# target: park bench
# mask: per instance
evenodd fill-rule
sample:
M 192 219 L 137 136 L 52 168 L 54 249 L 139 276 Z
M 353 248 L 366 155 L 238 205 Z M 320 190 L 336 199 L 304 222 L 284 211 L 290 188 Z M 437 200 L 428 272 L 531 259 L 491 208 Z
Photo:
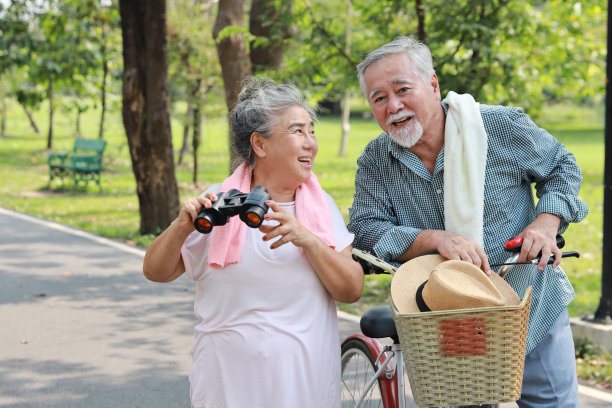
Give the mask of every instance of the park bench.
M 102 169 L 102 158 L 107 142 L 100 139 L 92 139 L 76 138 L 74 144 L 72 152 L 50 152 L 48 157 L 49 173 L 49 186 L 54 178 L 59 177 L 63 181 L 64 177 L 72 175 L 74 182 L 74 187 L 78 186 L 79 182 L 84 181 L 86 186 L 89 181 L 95 181 L 100 187 L 100 176 Z

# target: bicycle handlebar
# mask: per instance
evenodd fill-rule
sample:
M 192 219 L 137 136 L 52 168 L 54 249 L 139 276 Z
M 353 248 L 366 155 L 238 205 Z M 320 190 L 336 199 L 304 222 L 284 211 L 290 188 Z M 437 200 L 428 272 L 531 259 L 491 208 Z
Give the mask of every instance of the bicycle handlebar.
M 515 253 L 520 251 L 522 247 L 523 241 L 523 237 L 518 236 L 505 242 L 504 247 L 507 251 Z M 556 246 L 561 250 L 565 245 L 565 240 L 561 235 L 557 234 L 556 237 Z
M 396 267 L 375 256 L 369 252 L 353 248 L 352 252 L 352 256 L 355 261 L 359 262 L 363 270 L 365 275 L 374 274 L 393 274 L 397 269 Z M 518 262 L 523 242 L 523 238 L 518 236 L 505 242 L 504 247 L 507 251 L 513 253 L 505 262 L 489 266 L 494 267 L 502 266 L 498 273 L 502 278 L 514 265 L 538 264 L 542 256 L 541 252 L 537 257 L 530 261 L 522 262 Z M 556 244 L 559 249 L 565 247 L 565 239 L 560 235 L 556 235 Z M 579 258 L 580 254 L 576 251 L 562 252 L 562 258 L 569 257 L 574 257 Z M 546 264 L 552 265 L 555 261 L 555 257 L 552 255 Z
M 523 237 L 518 236 L 505 242 L 504 247 L 507 251 L 513 254 L 503 263 L 491 265 L 491 267 L 502 266 L 498 272 L 499 276 L 502 277 L 511 269 L 516 265 L 538 264 L 543 256 L 541 251 L 538 256 L 530 261 L 522 262 L 518 262 L 523 242 Z M 559 249 L 563 248 L 565 245 L 565 240 L 559 233 L 556 237 L 556 244 Z M 569 257 L 574 257 L 579 258 L 580 254 L 576 251 L 570 251 L 568 252 L 563 252 L 561 256 L 562 258 Z M 553 264 L 556 260 L 554 256 L 550 256 L 547 262 L 548 265 Z

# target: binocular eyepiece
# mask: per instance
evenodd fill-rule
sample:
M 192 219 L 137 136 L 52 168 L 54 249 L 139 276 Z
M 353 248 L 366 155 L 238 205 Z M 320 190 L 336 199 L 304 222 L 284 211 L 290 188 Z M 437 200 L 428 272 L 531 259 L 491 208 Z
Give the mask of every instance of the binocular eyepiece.
M 204 234 L 210 233 L 214 226 L 218 226 L 225 225 L 230 217 L 236 215 L 251 228 L 257 228 L 262 224 L 264 215 L 268 212 L 268 207 L 265 203 L 270 197 L 265 187 L 259 185 L 254 187 L 250 193 L 243 193 L 238 190 L 234 189 L 217 194 L 217 200 L 213 202 L 211 208 L 205 208 L 201 210 L 194 222 L 194 227 L 200 232 Z

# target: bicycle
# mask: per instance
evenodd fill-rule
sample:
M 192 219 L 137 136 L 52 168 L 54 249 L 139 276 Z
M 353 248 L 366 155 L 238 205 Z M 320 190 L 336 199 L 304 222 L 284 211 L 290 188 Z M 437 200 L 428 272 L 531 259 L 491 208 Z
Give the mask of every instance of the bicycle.
M 380 407 L 385 408 L 419 408 L 412 399 L 408 383 L 401 346 L 390 306 L 377 306 L 364 313 L 360 321 L 361 333 L 354 333 L 343 340 L 341 348 L 342 408 Z M 367 252 L 353 248 L 353 258 L 361 264 L 365 274 L 394 274 L 397 268 Z M 505 249 L 512 254 L 505 262 L 491 266 L 501 266 L 499 273 L 502 277 L 513 267 L 518 264 L 538 264 L 540 257 L 528 262 L 517 262 L 522 244 L 522 238 L 517 237 L 505 243 Z M 563 257 L 580 257 L 579 253 L 575 251 L 561 253 Z M 563 236 L 557 235 L 557 248 L 562 248 L 565 244 Z M 392 344 L 383 345 L 378 339 L 391 338 Z M 551 264 L 556 260 L 552 256 L 547 263 Z

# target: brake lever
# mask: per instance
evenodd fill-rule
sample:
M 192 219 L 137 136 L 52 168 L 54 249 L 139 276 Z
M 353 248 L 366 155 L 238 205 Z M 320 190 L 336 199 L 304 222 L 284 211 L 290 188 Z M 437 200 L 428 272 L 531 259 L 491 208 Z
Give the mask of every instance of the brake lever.
M 535 264 L 539 264 L 541 257 L 536 257 L 530 261 L 522 262 L 514 262 L 512 261 L 504 263 L 489 265 L 492 267 L 507 265 L 520 265 Z M 579 252 L 575 251 L 570 251 L 568 252 L 563 252 L 561 258 L 572 257 L 580 258 Z M 554 256 L 550 256 L 549 260 L 547 262 L 548 266 L 554 263 L 556 258 Z

